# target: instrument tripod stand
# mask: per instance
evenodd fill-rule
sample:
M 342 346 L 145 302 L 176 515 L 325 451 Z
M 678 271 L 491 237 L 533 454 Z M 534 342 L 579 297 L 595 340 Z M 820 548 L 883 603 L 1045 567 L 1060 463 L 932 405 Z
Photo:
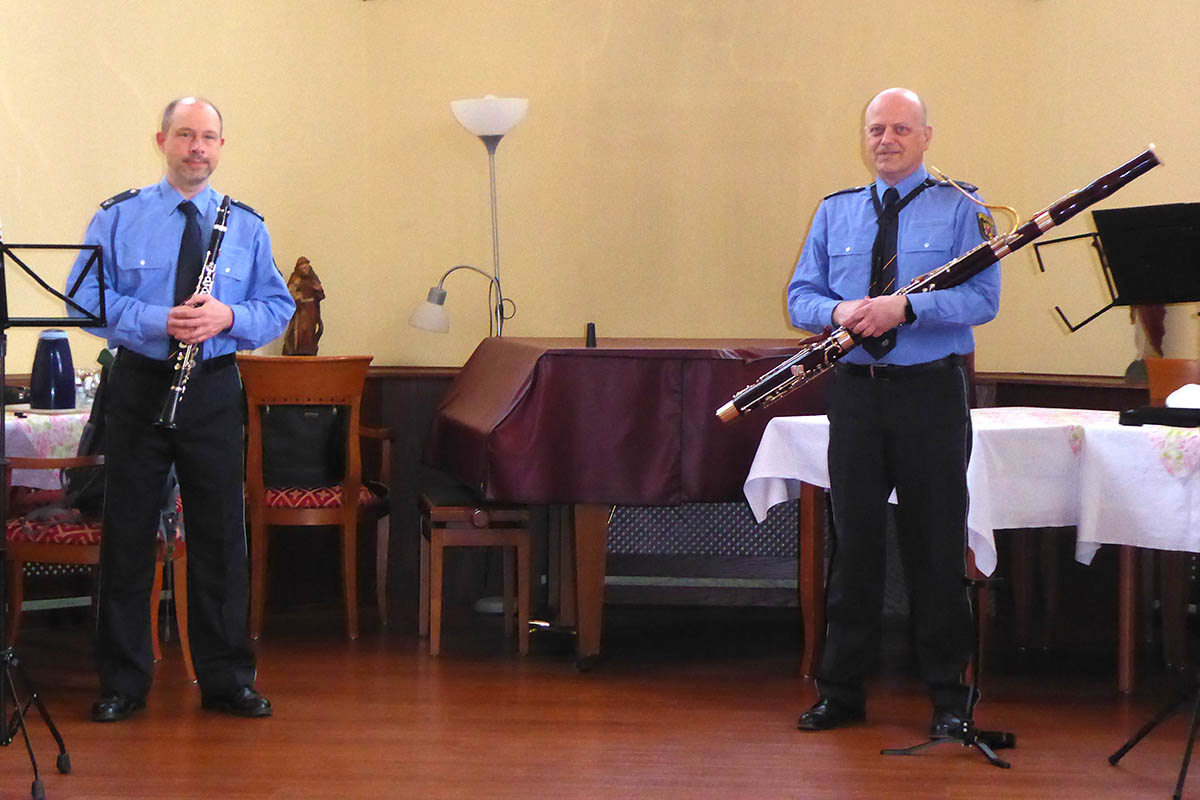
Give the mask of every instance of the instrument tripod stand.
M 979 673 L 982 662 L 980 624 L 982 613 L 979 602 L 982 589 L 986 580 L 967 577 L 963 579 L 971 592 L 973 607 L 977 616 L 970 668 L 970 679 L 964 713 L 960 718 L 962 726 L 947 736 L 931 736 L 927 741 L 903 748 L 886 748 L 880 751 L 882 755 L 911 755 L 936 745 L 945 744 L 958 744 L 976 749 L 994 766 L 1005 769 L 1010 768 L 1011 764 L 996 755 L 995 750 L 1015 748 L 1015 735 L 1009 732 L 978 729 L 974 723 L 973 712 L 980 696 L 977 686 Z
M 65 742 L 40 698 L 39 694 L 22 667 L 13 648 L 7 647 L 0 651 L 0 714 L 6 715 L 0 733 L 0 746 L 10 746 L 19 730 L 25 745 L 33 772 L 31 795 L 34 800 L 44 800 L 45 793 L 37 762 L 28 733 L 26 723 L 27 712 L 31 706 L 35 707 L 57 744 L 59 750 L 56 760 L 56 767 L 60 773 L 67 774 L 71 772 L 71 765 Z M 19 675 L 27 695 L 23 701 L 13 675 Z M 7 716 L 10 702 L 13 708 L 11 716 Z
M 1200 726 L 1200 675 L 1195 675 L 1187 686 L 1183 689 L 1153 717 L 1114 753 L 1108 757 L 1109 764 L 1114 766 L 1159 724 L 1165 720 L 1194 695 L 1195 697 L 1191 721 L 1174 793 L 1173 800 L 1181 800 L 1183 788 L 1186 779 L 1197 731 Z

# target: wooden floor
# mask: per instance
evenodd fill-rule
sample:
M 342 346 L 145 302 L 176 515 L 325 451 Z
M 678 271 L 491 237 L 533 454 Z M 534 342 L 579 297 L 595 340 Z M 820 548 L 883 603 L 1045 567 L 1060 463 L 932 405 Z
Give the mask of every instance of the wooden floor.
M 611 607 L 606 618 L 606 657 L 591 673 L 578 674 L 560 639 L 535 636 L 533 654 L 523 659 L 504 651 L 492 618 L 453 620 L 440 658 L 430 658 L 415 637 L 369 630 L 354 644 L 341 640 L 334 615 L 272 617 L 260 649 L 259 685 L 277 709 L 269 720 L 242 720 L 200 711 L 196 689 L 185 682 L 176 643 L 169 643 L 145 712 L 121 724 L 94 725 L 86 715 L 96 692 L 85 623 L 26 629 L 18 653 L 66 739 L 74 771 L 65 776 L 54 771 L 56 749 L 43 723 L 30 724 L 48 798 L 638 798 L 1087 798 L 1166 798 L 1171 795 L 1185 739 L 1185 715 L 1176 715 L 1113 768 L 1105 760 L 1168 695 L 1163 679 L 1130 701 L 1116 698 L 1111 669 L 1103 665 L 1075 679 L 1061 674 L 1066 663 L 993 669 L 977 716 L 982 727 L 1014 731 L 1019 747 L 1006 753 L 1014 768 L 1001 771 L 960 745 L 942 745 L 910 758 L 882 757 L 879 749 L 921 741 L 930 712 L 922 691 L 903 664 L 887 663 L 872 689 L 867 725 L 814 735 L 794 730 L 795 718 L 814 699 L 811 686 L 795 677 L 795 629 L 792 613 L 779 610 L 659 610 Z M 0 798 L 28 797 L 32 771 L 19 739 L 0 752 Z M 1184 796 L 1200 798 L 1200 774 Z

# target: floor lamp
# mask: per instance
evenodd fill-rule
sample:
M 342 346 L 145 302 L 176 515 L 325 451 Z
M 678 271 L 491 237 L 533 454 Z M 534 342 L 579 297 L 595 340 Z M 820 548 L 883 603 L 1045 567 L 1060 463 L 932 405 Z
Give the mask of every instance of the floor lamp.
M 501 291 L 495 164 L 495 151 L 501 139 L 524 118 L 528 109 L 528 100 L 524 98 L 499 98 L 489 95 L 482 98 L 455 100 L 450 103 L 452 112 L 459 123 L 483 142 L 488 152 L 493 252 L 493 270 L 490 275 L 483 270 L 470 265 L 456 265 L 445 272 L 437 285 L 429 290 L 427 300 L 415 309 L 409 320 L 411 326 L 434 332 L 444 333 L 449 330 L 449 319 L 444 307 L 446 291 L 443 287 L 446 277 L 460 269 L 472 270 L 489 279 L 489 306 L 490 310 L 489 335 L 501 336 L 504 322 L 515 314 L 515 302 L 504 297 Z

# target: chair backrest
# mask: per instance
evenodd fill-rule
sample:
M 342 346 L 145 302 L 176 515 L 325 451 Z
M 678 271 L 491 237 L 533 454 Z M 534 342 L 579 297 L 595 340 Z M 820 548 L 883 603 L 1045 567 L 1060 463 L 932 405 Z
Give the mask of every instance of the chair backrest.
M 358 433 L 362 392 L 371 356 L 258 356 L 238 355 L 237 361 L 247 399 L 248 415 L 247 427 L 248 438 L 246 478 L 248 498 L 253 502 L 260 502 L 266 489 L 263 480 L 263 442 L 261 409 L 266 406 L 295 405 L 317 405 L 344 406 L 350 411 L 345 439 L 345 477 L 343 484 L 347 492 L 357 492 L 361 482 L 361 459 Z
M 1163 406 L 1167 396 L 1181 386 L 1191 383 L 1200 383 L 1200 359 L 1162 358 L 1153 358 L 1147 357 L 1145 361 L 1148 377 L 1150 400 L 1150 405 Z

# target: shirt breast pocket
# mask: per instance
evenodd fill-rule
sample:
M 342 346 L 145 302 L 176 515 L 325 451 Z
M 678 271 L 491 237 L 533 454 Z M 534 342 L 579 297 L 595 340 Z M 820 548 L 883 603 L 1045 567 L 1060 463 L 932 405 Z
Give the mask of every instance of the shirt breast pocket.
M 214 265 L 213 294 L 224 302 L 239 301 L 244 298 L 252 264 L 251 250 L 241 247 L 222 247 L 219 256 Z
M 127 295 L 135 295 L 148 288 L 152 291 L 157 288 L 167 286 L 174 273 L 174 262 L 163 253 L 155 253 L 151 250 L 127 246 L 117 248 L 117 280 L 121 282 L 119 286 L 113 288 Z
M 954 245 L 954 232 L 950 226 L 939 225 L 935 226 L 914 226 L 906 236 L 902 236 L 898 249 L 901 254 L 900 259 L 923 270 L 940 266 L 950 261 Z
M 871 263 L 874 239 L 866 236 L 846 234 L 841 236 L 831 236 L 828 245 L 829 263 L 829 281 L 830 289 L 843 299 L 853 299 L 866 296 L 870 278 Z

